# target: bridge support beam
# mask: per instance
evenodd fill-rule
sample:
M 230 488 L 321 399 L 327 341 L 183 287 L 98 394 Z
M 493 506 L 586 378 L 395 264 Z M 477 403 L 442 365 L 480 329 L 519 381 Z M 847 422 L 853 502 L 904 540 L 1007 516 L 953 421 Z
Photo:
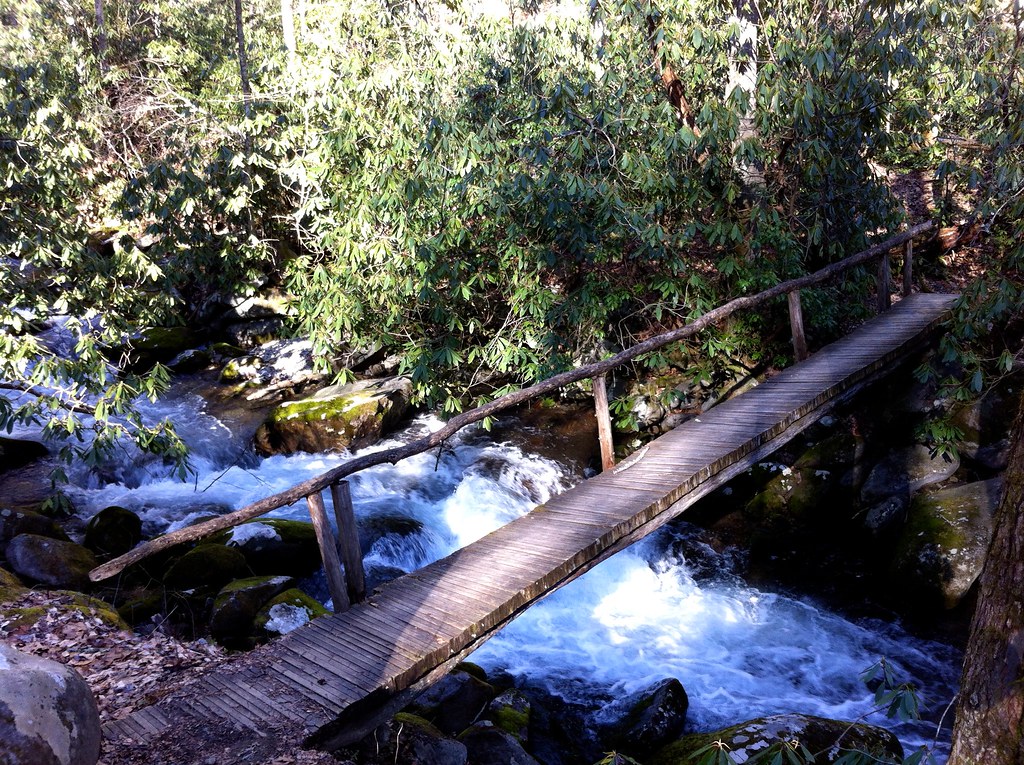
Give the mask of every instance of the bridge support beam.
M 615 466 L 613 435 L 607 391 L 606 376 L 602 375 L 593 378 L 593 389 L 596 415 L 601 454 L 602 470 L 609 470 Z

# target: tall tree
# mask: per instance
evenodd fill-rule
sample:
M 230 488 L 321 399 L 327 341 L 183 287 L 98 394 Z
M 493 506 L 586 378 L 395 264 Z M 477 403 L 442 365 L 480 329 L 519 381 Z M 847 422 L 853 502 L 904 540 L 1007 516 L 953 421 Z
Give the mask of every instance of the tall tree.
M 981 578 L 978 604 L 973 620 L 963 672 L 949 765 L 1014 765 L 1024 762 L 1024 447 L 1024 399 L 1017 418 L 1002 498 L 994 520 L 995 530 Z
M 283 40 L 287 54 L 287 64 L 289 75 L 294 77 L 296 70 L 296 39 L 293 13 L 291 0 L 281 0 L 281 10 L 282 32 Z
M 243 109 L 246 119 L 251 118 L 251 90 L 249 78 L 248 64 L 245 41 L 243 8 L 241 0 L 234 0 L 235 27 L 238 49 L 239 72 L 241 81 L 241 88 L 243 96 Z
M 106 74 L 106 63 L 107 39 L 104 16 L 104 9 L 103 0 L 95 0 L 96 49 L 97 58 L 101 74 Z

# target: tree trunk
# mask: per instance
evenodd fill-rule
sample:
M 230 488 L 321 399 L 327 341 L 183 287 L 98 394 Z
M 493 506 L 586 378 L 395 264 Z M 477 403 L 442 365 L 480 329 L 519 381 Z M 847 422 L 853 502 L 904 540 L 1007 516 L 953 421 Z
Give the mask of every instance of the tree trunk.
M 96 53 L 99 69 L 101 74 L 105 74 L 107 70 L 105 58 L 107 47 L 107 39 L 105 27 L 103 0 L 95 0 L 96 49 Z
M 966 653 L 954 728 L 952 750 L 948 765 L 1017 765 L 1024 762 L 1024 623 L 1024 472 L 1024 399 L 1022 395 L 1021 410 L 1015 423 L 1010 458 L 1005 475 L 1003 495 L 994 520 L 994 533 L 980 581 L 979 597 Z
M 296 70 L 296 41 L 294 21 L 291 0 L 281 0 L 281 15 L 283 40 L 287 54 L 287 69 L 290 76 L 294 77 Z
M 759 17 L 750 0 L 735 0 L 732 21 L 737 26 L 737 34 L 730 39 L 729 62 L 729 72 L 725 95 L 727 100 L 734 100 L 741 109 L 736 147 L 758 136 L 754 116 L 756 101 L 757 75 L 757 38 Z M 739 157 L 735 160 L 747 190 L 764 187 L 764 168 L 756 158 Z
M 234 0 L 235 25 L 238 48 L 239 69 L 243 99 L 243 111 L 246 119 L 251 118 L 251 93 L 244 33 L 244 21 L 241 0 Z

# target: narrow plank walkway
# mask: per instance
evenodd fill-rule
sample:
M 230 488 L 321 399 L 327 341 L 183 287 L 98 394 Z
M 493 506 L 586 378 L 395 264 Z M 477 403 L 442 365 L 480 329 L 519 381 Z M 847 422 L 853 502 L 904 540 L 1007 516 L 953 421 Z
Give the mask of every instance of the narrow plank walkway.
M 346 613 L 328 616 L 203 677 L 156 704 L 108 726 L 104 732 L 114 745 L 147 750 L 147 762 L 172 761 L 182 763 L 211 761 L 209 730 L 225 748 L 213 760 L 233 761 L 227 753 L 233 744 L 251 739 L 265 742 L 237 760 L 273 751 L 273 741 L 301 740 L 333 746 L 349 743 L 441 675 L 534 602 L 672 519 L 702 496 L 783 445 L 837 404 L 892 369 L 902 357 L 921 346 L 950 309 L 955 296 L 918 294 L 909 297 L 844 338 L 744 394 L 718 406 L 652 442 L 637 461 L 592 478 L 466 548 L 394 582 Z M 183 740 L 183 731 L 195 738 L 194 753 Z

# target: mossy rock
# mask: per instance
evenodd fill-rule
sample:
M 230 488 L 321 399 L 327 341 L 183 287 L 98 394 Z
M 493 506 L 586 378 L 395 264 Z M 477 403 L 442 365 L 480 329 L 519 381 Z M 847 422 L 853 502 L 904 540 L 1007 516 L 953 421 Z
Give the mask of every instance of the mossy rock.
M 228 644 L 234 641 L 249 639 L 253 634 L 253 623 L 261 608 L 271 599 L 290 588 L 295 581 L 289 576 L 261 576 L 241 579 L 229 583 L 216 595 L 210 618 L 210 633 L 219 641 Z
M 512 735 L 520 744 L 528 741 L 531 710 L 531 704 L 528 698 L 521 692 L 515 689 L 511 689 L 501 694 L 491 701 L 487 708 L 486 716 L 494 725 Z
M 620 750 L 634 756 L 643 758 L 676 738 L 683 729 L 688 708 L 688 697 L 681 683 L 676 678 L 667 678 L 643 690 L 613 704 L 613 708 L 622 712 L 621 717 L 602 732 L 602 741 L 608 749 Z
M 859 751 L 882 761 L 900 761 L 903 756 L 902 746 L 896 736 L 884 729 L 875 726 L 796 714 L 787 714 L 754 719 L 722 730 L 684 736 L 660 750 L 646 761 L 647 765 L 695 765 L 701 757 L 698 753 L 717 742 L 722 742 L 737 762 L 746 762 L 755 757 L 764 758 L 767 751 L 787 746 L 789 742 L 797 742 L 816 756 L 812 765 L 830 765 L 850 751 Z
M 893 570 L 896 579 L 913 606 L 942 606 L 952 609 L 962 600 L 981 572 L 993 529 L 993 516 L 998 503 L 1001 489 L 1001 479 L 992 479 L 919 495 L 914 500 L 908 512 L 907 521 L 897 544 Z
M 473 724 L 458 736 L 458 741 L 466 746 L 469 761 L 473 763 L 499 763 L 511 765 L 540 765 L 538 761 L 525 750 L 519 740 L 513 735 L 497 726 L 489 720 L 482 720 Z
M 167 593 L 161 588 L 145 589 L 140 593 L 125 600 L 117 609 L 118 614 L 123 620 L 132 625 L 138 625 L 149 621 L 155 616 L 166 611 Z
M 496 695 L 492 686 L 468 673 L 454 671 L 444 677 L 417 697 L 408 707 L 409 711 L 428 720 L 446 734 L 455 735 L 465 729 L 475 720 Z
M 0 567 L 0 603 L 8 602 L 14 599 L 23 593 L 27 591 L 27 589 L 16 575 Z
M 0 608 L 0 621 L 4 622 L 6 631 L 12 633 L 19 630 L 32 627 L 44 617 L 47 612 L 47 608 L 42 606 L 32 606 L 30 607 L 16 607 Z
M 330 386 L 319 391 L 311 397 L 278 405 L 256 432 L 255 448 L 264 455 L 287 454 L 299 451 L 316 452 L 358 448 L 374 442 L 400 422 L 408 410 L 413 386 L 408 378 L 398 377 L 381 380 L 366 380 L 346 385 Z
M 147 370 L 157 363 L 167 362 L 195 345 L 195 338 L 191 330 L 184 326 L 154 327 L 146 328 L 120 346 L 112 347 L 108 355 L 113 358 L 128 357 L 128 366 L 131 371 L 139 372 Z
M 183 555 L 169 567 L 163 578 L 167 587 L 182 591 L 200 588 L 219 589 L 232 580 L 243 576 L 248 570 L 245 556 L 237 549 L 217 544 L 201 544 Z
M 33 534 L 21 534 L 13 538 L 6 548 L 6 556 L 11 569 L 23 579 L 52 587 L 83 590 L 91 586 L 88 573 L 99 564 L 94 554 L 86 548 L 75 543 Z
M 850 432 L 840 432 L 827 437 L 809 446 L 794 462 L 793 469 L 803 469 L 826 470 L 832 471 L 845 469 L 854 465 L 858 457 L 858 445 L 857 440 Z
M 401 763 L 405 765 L 467 765 L 467 751 L 465 745 L 446 736 L 428 721 L 414 714 L 401 712 L 379 727 L 356 746 L 359 761 L 369 763 Z
M 264 605 L 255 618 L 255 627 L 264 634 L 273 635 L 285 634 L 307 623 L 313 619 L 330 613 L 323 605 L 302 591 L 294 588 L 277 595 Z
M 748 502 L 744 509 L 744 518 L 756 525 L 760 536 L 768 540 L 778 537 L 784 537 L 795 531 L 800 531 L 826 520 L 822 514 L 827 511 L 835 486 L 826 471 L 785 469 L 779 472 L 771 479 L 761 492 Z
M 322 565 L 315 531 L 311 523 L 285 519 L 258 519 L 237 526 L 231 529 L 211 536 L 208 541 L 213 544 L 222 544 L 237 550 L 242 553 L 251 572 L 258 575 L 283 575 L 301 577 L 314 573 Z
M 142 537 L 142 522 L 139 516 L 131 510 L 117 506 L 111 506 L 101 510 L 89 520 L 85 528 L 84 545 L 101 556 L 113 557 L 126 553 L 138 544 Z

